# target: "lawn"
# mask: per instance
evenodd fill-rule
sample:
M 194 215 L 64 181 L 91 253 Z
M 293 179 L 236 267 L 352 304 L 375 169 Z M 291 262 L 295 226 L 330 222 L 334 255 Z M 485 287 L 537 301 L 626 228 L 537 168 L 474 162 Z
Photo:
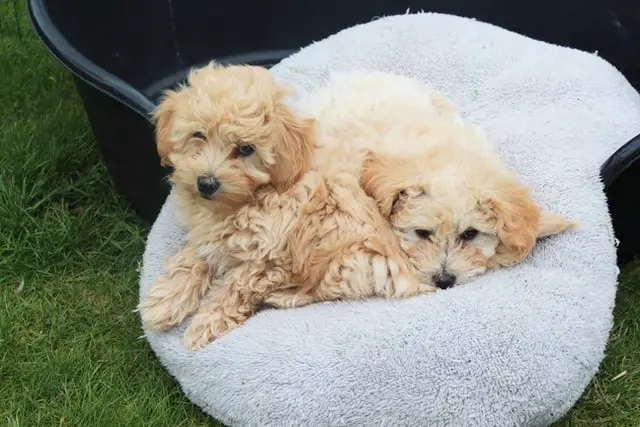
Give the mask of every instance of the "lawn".
M 52 59 L 31 32 L 19 2 L 0 0 L 0 159 L 0 424 L 11 426 L 179 426 L 218 425 L 190 403 L 154 357 L 147 343 L 139 338 L 141 331 L 137 315 L 132 312 L 137 302 L 138 270 L 148 226 L 140 221 L 116 193 L 103 166 L 70 76 Z M 560 425 L 569 426 L 613 425 L 640 426 L 640 264 L 625 267 L 620 281 L 614 326 L 602 369 L 581 400 Z

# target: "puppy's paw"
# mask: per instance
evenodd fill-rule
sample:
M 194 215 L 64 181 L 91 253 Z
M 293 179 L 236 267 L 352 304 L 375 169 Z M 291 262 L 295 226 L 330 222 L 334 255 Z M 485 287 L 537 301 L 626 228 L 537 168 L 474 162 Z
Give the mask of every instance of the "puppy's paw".
M 311 295 L 290 290 L 285 290 L 281 291 L 276 291 L 265 297 L 264 303 L 275 308 L 288 309 L 306 306 L 319 301 Z
M 151 288 L 146 298 L 138 307 L 143 325 L 148 329 L 158 331 L 163 331 L 174 327 L 180 324 L 183 320 L 197 309 L 198 303 L 198 298 L 191 295 L 178 283 L 175 283 L 162 275 Z
M 390 296 L 393 299 L 400 299 L 413 297 L 419 293 L 420 283 L 412 277 L 408 275 L 398 275 L 393 278 L 392 292 Z
M 423 282 L 419 283 L 419 288 L 418 292 L 419 294 L 430 293 L 434 292 L 438 289 L 436 287 L 429 283 L 421 283 Z
M 409 271 L 402 265 L 390 259 L 386 261 L 392 281 L 392 291 L 390 298 L 396 299 L 412 297 L 422 293 L 434 292 L 435 288 L 429 284 L 423 283 L 413 271 Z
M 203 348 L 209 343 L 222 336 L 232 329 L 238 326 L 237 322 L 228 316 L 227 317 L 221 309 L 213 312 L 205 312 L 197 314 L 192 320 L 185 332 L 183 340 L 185 345 L 189 350 L 194 351 Z

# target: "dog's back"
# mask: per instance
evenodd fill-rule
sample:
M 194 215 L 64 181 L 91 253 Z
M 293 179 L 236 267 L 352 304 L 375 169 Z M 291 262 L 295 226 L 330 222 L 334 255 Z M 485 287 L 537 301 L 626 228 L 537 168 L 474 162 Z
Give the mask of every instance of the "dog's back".
M 397 131 L 403 133 L 422 130 L 432 121 L 445 121 L 461 124 L 462 120 L 453 106 L 436 91 L 428 85 L 416 79 L 389 73 L 373 71 L 354 71 L 346 73 L 333 72 L 325 85 L 310 95 L 305 101 L 302 107 L 305 115 L 316 119 L 318 142 L 314 157 L 312 169 L 323 173 L 332 174 L 347 172 L 357 176 L 366 150 L 382 152 L 395 152 L 399 148 L 397 142 L 403 136 L 396 136 Z M 424 143 L 431 143 L 422 137 L 419 144 L 402 144 L 402 150 L 406 152 L 413 150 L 418 153 L 424 150 Z

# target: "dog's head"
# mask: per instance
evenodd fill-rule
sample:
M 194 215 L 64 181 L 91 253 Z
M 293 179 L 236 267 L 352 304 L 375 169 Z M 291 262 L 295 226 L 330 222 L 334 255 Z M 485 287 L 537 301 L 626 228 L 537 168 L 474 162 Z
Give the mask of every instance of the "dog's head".
M 286 104 L 287 89 L 276 84 L 268 69 L 252 66 L 222 66 L 213 63 L 192 71 L 189 75 L 186 84 L 175 90 L 168 90 L 153 115 L 156 125 L 157 149 L 163 164 L 174 168 L 169 180 L 195 202 L 224 210 L 234 210 L 251 200 L 256 189 L 263 184 L 271 184 L 282 192 L 293 185 L 307 170 L 314 145 L 313 121 L 298 119 Z
M 365 191 L 376 200 L 382 214 L 388 218 L 404 249 L 422 278 L 440 288 L 446 288 L 466 282 L 492 268 L 520 262 L 531 252 L 538 238 L 558 233 L 575 224 L 558 215 L 544 211 L 534 202 L 528 189 L 520 183 L 517 177 L 498 162 L 482 158 L 481 154 L 465 153 L 444 147 L 432 150 L 421 157 L 413 156 L 404 158 L 392 155 L 370 153 L 364 163 L 361 183 Z

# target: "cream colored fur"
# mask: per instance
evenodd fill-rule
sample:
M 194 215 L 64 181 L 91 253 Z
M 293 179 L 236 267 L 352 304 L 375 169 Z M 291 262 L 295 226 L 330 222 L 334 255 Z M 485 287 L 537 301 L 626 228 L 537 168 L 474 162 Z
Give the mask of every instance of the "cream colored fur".
M 399 298 L 468 281 L 489 269 L 522 261 L 533 248 L 536 238 L 562 231 L 574 223 L 540 209 L 526 188 L 498 157 L 481 131 L 463 122 L 453 106 L 426 84 L 403 77 L 377 72 L 355 72 L 336 76 L 306 102 L 299 116 L 316 118 L 315 129 L 311 121 L 298 119 L 284 100 L 285 91 L 276 85 L 265 70 L 254 67 L 209 67 L 192 74 L 188 87 L 169 93 L 157 111 L 159 151 L 163 160 L 176 168 L 171 178 L 189 228 L 189 245 L 168 263 L 168 276 L 159 279 L 140 308 L 146 327 L 163 330 L 181 323 L 187 316 L 196 313 L 184 336 L 188 348 L 199 348 L 247 320 L 263 302 L 278 307 L 295 307 L 319 301 L 373 297 Z M 195 180 L 204 173 L 221 177 L 221 191 L 209 201 L 195 192 Z M 235 155 L 237 145 L 251 144 L 256 153 L 243 159 Z
M 185 333 L 186 346 L 193 349 L 201 347 L 245 321 L 265 302 L 279 307 L 304 305 L 316 301 L 377 296 L 389 298 L 405 297 L 434 290 L 430 285 L 421 284 L 375 201 L 364 193 L 355 175 L 335 170 L 307 171 L 316 139 L 312 121 L 297 119 L 284 102 L 284 90 L 276 85 L 265 70 L 257 67 L 221 67 L 212 65 L 191 74 L 187 86 L 168 93 L 156 112 L 158 149 L 164 162 L 175 167 L 170 178 L 182 206 L 182 216 L 189 229 L 187 246 L 167 263 L 167 276 L 159 278 L 139 308 L 145 325 L 150 328 L 162 330 L 179 324 L 189 315 L 196 313 Z M 215 195 L 204 197 L 196 184 L 201 176 L 216 178 L 221 184 Z M 243 155 L 239 147 L 248 145 L 254 150 L 250 155 Z
M 465 123 L 450 103 L 429 86 L 417 80 L 381 72 L 356 71 L 344 74 L 338 73 L 305 104 L 305 113 L 317 120 L 319 148 L 312 164 L 313 169 L 325 172 L 345 171 L 361 178 L 362 188 L 378 202 L 379 210 L 389 221 L 404 250 L 423 280 L 438 285 L 438 279 L 445 275 L 456 279 L 446 287 L 466 282 L 489 269 L 520 262 L 531 252 L 537 238 L 558 233 L 575 224 L 555 214 L 542 211 L 533 199 L 529 190 L 498 156 L 482 131 L 476 127 Z

